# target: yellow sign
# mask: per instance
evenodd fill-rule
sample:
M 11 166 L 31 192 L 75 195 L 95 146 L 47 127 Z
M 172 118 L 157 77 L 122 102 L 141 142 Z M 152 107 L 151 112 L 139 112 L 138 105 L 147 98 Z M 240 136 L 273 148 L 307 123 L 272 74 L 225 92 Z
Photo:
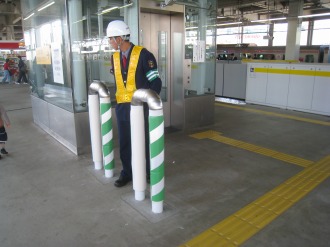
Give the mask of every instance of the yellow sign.
M 40 47 L 36 48 L 36 63 L 39 64 L 51 64 L 51 51 L 50 46 L 42 46 L 44 47 Z

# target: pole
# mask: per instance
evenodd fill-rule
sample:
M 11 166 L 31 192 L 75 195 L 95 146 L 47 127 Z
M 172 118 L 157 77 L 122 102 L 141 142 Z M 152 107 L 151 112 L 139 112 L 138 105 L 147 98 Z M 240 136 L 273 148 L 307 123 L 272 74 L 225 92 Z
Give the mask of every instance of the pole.
M 109 178 L 113 177 L 114 163 L 113 139 L 113 128 L 112 123 L 111 108 L 111 104 L 110 97 L 108 98 L 100 98 L 100 102 L 101 122 L 102 142 L 103 146 L 103 157 L 105 173 L 105 177 Z
M 143 105 L 137 106 L 131 105 L 131 119 L 134 119 L 131 122 L 131 132 L 132 154 L 132 166 L 133 184 L 133 188 L 135 192 L 135 200 L 141 201 L 145 199 L 146 181 L 146 172 L 145 141 L 145 135 Z
M 95 170 L 99 170 L 102 169 L 102 147 L 101 132 L 100 119 L 99 98 L 97 94 L 89 94 L 88 98 L 89 106 L 89 114 L 90 130 L 91 136 L 92 154 L 94 165 Z
M 150 144 L 150 170 L 151 195 L 152 207 L 152 212 L 157 213 L 162 213 L 163 209 L 164 193 L 164 121 L 163 110 L 149 110 L 149 122 Z
M 135 196 L 136 200 L 143 200 L 145 196 L 146 183 L 145 162 L 145 150 L 140 147 L 145 147 L 144 126 L 143 102 L 147 103 L 149 107 L 149 118 L 150 152 L 150 157 L 146 157 L 151 159 L 150 166 L 151 195 L 152 207 L 152 213 L 162 213 L 163 209 L 164 193 L 164 127 L 163 106 L 160 97 L 153 90 L 147 89 L 139 89 L 134 92 L 131 103 L 131 123 L 132 157 L 133 187 L 135 191 Z
M 89 99 L 92 99 L 89 103 L 89 107 L 90 119 L 93 118 L 90 125 L 92 136 L 99 135 L 94 133 L 102 133 L 102 141 L 103 159 L 103 163 L 105 171 L 105 177 L 109 178 L 113 177 L 114 163 L 114 150 L 113 139 L 113 130 L 111 108 L 111 103 L 109 91 L 105 85 L 99 81 L 93 81 L 90 86 L 89 95 Z M 92 138 L 92 150 L 96 149 L 95 150 L 95 154 L 93 150 L 93 161 L 95 156 L 96 157 L 101 154 L 102 156 L 101 148 L 93 147 L 96 142 L 96 145 L 101 142 L 97 137 L 93 143 L 93 136 Z M 95 98 L 90 95 L 98 93 L 100 106 L 99 109 L 95 103 Z M 101 119 L 101 129 L 100 126 L 100 117 Z

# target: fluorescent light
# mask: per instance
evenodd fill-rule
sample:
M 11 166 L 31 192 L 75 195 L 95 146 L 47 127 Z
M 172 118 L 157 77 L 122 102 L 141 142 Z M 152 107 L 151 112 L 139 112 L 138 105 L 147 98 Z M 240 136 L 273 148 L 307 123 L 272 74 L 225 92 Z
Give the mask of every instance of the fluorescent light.
M 306 15 L 298 16 L 298 18 L 305 18 L 310 17 L 325 16 L 330 15 L 330 13 L 319 13 L 321 14 L 316 14 Z
M 101 12 L 99 15 L 103 15 L 104 14 L 112 11 L 113 10 L 118 9 L 118 6 L 114 6 L 114 7 L 109 8 L 102 11 Z
M 101 13 L 106 13 L 119 8 L 117 7 L 119 6 L 116 6 L 109 8 L 102 11 Z
M 109 8 L 106 9 L 102 11 L 97 15 L 102 15 L 106 13 L 110 12 L 117 9 L 120 9 L 134 5 L 132 4 L 134 3 L 129 3 L 131 4 L 124 5 L 120 7 L 116 6 Z
M 31 14 L 22 20 L 27 20 L 28 19 L 34 15 L 34 13 Z
M 233 23 L 228 23 L 218 24 L 215 26 L 219 26 L 230 25 L 240 24 L 243 22 L 231 22 Z
M 184 28 L 187 30 L 198 29 L 198 27 L 186 27 L 188 28 Z
M 79 20 L 72 23 L 73 24 L 77 24 L 75 23 L 81 22 L 87 20 L 86 16 L 83 16 L 82 19 Z
M 286 17 L 282 17 L 280 18 L 276 18 L 261 20 L 254 20 L 250 22 L 263 22 L 272 21 L 279 20 L 283 20 L 288 19 Z
M 120 7 L 117 8 L 119 9 L 131 6 L 133 5 L 133 1 L 132 3 L 125 5 L 124 5 Z
M 54 1 L 44 6 L 37 10 L 40 11 L 41 11 L 46 8 L 54 4 L 56 2 Z
M 217 19 L 222 19 L 227 17 L 222 16 L 218 16 Z

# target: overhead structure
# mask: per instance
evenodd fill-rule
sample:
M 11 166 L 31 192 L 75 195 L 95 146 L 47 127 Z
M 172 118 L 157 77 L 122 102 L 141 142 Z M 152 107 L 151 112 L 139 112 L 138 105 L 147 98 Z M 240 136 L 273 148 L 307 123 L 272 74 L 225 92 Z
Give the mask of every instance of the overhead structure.
M 23 39 L 22 20 L 21 15 L 21 11 L 20 0 L 1 0 L 0 3 L 0 40 L 14 40 L 18 41 Z
M 289 13 L 289 0 L 266 0 L 262 1 L 258 0 L 217 0 L 217 15 L 219 24 L 226 22 L 240 20 L 243 24 L 250 21 L 253 22 L 261 20 L 284 20 L 288 17 Z M 303 15 L 307 15 L 325 13 L 330 13 L 330 0 L 301 0 L 303 5 Z

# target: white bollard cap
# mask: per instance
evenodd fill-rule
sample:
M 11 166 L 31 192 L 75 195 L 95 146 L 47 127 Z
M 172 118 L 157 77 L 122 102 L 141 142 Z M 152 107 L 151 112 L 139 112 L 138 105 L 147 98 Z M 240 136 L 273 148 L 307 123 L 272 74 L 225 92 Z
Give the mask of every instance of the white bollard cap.
M 94 165 L 95 170 L 101 170 L 103 165 L 102 162 L 103 161 L 96 161 L 95 160 Z
M 105 177 L 108 178 L 112 178 L 113 176 L 113 169 L 111 170 L 105 170 Z
M 143 201 L 145 198 L 145 191 L 135 191 L 135 200 L 139 201 Z
M 159 202 L 153 202 L 152 200 L 152 212 L 155 213 L 162 213 L 163 211 L 163 201 Z

